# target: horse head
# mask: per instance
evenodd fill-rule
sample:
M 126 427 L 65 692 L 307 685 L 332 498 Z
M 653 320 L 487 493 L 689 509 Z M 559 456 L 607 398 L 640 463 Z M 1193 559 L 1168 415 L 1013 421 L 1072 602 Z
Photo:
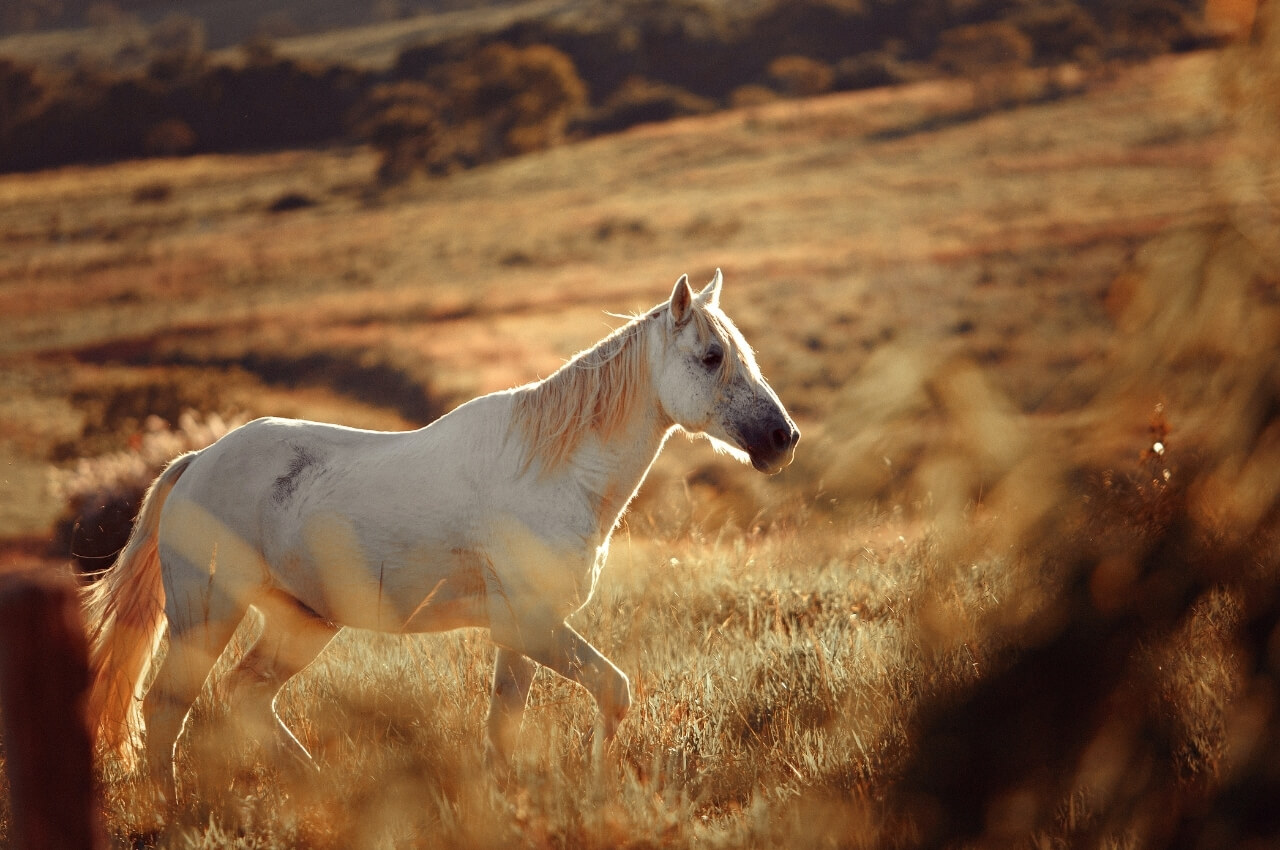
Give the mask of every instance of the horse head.
M 665 343 L 654 347 L 656 362 L 653 366 L 658 402 L 667 417 L 686 431 L 710 438 L 716 447 L 771 475 L 791 463 L 800 432 L 760 371 L 748 342 L 718 305 L 723 279 L 719 268 L 710 283 L 695 296 L 685 275 L 679 278 L 668 301 L 651 312 Z

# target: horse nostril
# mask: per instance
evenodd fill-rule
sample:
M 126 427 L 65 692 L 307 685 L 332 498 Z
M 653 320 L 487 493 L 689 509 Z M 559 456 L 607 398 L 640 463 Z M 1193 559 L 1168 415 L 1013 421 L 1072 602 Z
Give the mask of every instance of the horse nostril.
M 777 451 L 782 451 L 790 448 L 793 444 L 793 429 L 775 428 L 770 435 L 773 448 Z M 795 436 L 798 437 L 798 432 Z

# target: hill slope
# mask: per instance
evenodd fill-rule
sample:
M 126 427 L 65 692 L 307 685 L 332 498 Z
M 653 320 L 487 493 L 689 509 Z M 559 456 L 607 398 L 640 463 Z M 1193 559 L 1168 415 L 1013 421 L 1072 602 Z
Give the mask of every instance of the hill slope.
M 612 322 L 602 312 L 640 310 L 659 300 L 680 272 L 705 279 L 717 265 L 727 273 L 726 306 L 758 348 L 762 365 L 809 433 L 818 434 L 879 352 L 891 351 L 936 361 L 960 353 L 982 365 L 994 387 L 1021 410 L 1070 411 L 1106 364 L 1115 328 L 1105 300 L 1145 240 L 1174 227 L 1207 220 L 1226 202 L 1213 177 L 1226 142 L 1213 54 L 1194 54 L 1135 69 L 1076 98 L 978 115 L 971 83 L 939 82 L 792 102 L 647 127 L 441 179 L 368 200 L 372 156 L 360 151 L 158 161 L 0 178 L 0 354 L 6 386 L 0 453 L 10 461 L 0 533 L 46 529 L 55 505 L 31 494 L 49 464 L 126 439 L 159 385 L 169 416 L 182 406 L 321 416 L 390 427 L 411 424 L 474 394 L 544 376 L 573 351 L 602 335 Z M 304 195 L 304 209 L 272 214 L 271 204 L 290 191 Z

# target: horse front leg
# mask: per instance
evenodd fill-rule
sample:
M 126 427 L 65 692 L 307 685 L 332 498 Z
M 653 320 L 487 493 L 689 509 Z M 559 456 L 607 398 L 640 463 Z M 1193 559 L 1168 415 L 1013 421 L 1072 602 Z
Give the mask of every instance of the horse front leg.
M 630 707 L 631 697 L 629 680 L 625 674 L 566 623 L 560 623 L 540 633 L 539 638 L 524 650 L 526 655 L 559 674 L 583 686 L 593 697 L 601 714 L 605 741 L 611 741 Z
M 514 751 L 533 678 L 536 672 L 536 663 L 515 650 L 498 646 L 487 724 L 488 742 L 486 755 L 492 767 L 504 775 L 509 770 L 511 758 Z

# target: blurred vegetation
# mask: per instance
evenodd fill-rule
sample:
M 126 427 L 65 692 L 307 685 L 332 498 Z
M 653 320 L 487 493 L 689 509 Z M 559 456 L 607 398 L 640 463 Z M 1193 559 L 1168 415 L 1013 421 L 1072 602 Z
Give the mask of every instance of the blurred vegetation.
M 444 92 L 444 119 L 449 131 L 437 159 L 449 165 L 467 167 L 548 147 L 562 140 L 570 120 L 585 104 L 585 88 L 569 58 L 554 48 L 539 44 L 521 48 L 496 42 L 459 61 L 432 69 L 427 78 Z
M 226 420 L 214 413 L 203 420 L 187 409 L 178 416 L 176 429 L 155 413 L 146 416 L 129 448 L 89 458 L 83 458 L 54 481 L 55 494 L 66 503 L 66 510 L 55 526 L 52 544 L 55 551 L 69 554 L 81 572 L 91 573 L 109 569 L 126 541 L 147 487 L 173 458 L 188 451 L 203 448 L 243 422 L 243 417 Z
M 432 69 L 423 80 L 404 80 L 376 85 L 351 113 L 350 122 L 356 137 L 372 144 L 381 154 L 378 178 L 385 183 L 399 182 L 418 169 L 440 174 L 544 148 L 563 140 L 570 120 L 585 105 L 585 89 L 567 56 L 555 49 L 541 45 L 519 48 L 497 42 L 459 60 Z
M 626 126 L 766 99 L 769 93 L 800 98 L 832 90 L 894 84 L 933 74 L 977 75 L 1068 62 L 1091 66 L 1218 43 L 1196 0 L 1128 0 L 1123 4 L 1058 0 L 1031 3 L 979 2 L 846 3 L 839 0 L 783 0 L 743 7 L 690 0 L 633 0 L 524 19 L 489 34 L 458 35 L 404 50 L 392 68 L 382 71 L 279 57 L 270 39 L 281 27 L 263 29 L 244 43 L 242 62 L 211 61 L 202 20 L 172 12 L 149 27 L 96 6 L 95 20 L 134 33 L 110 60 L 59 57 L 61 63 L 36 67 L 0 60 L 0 170 L 10 171 L 156 155 L 261 150 L 367 140 L 384 154 L 379 178 L 394 181 L 417 169 L 439 173 L 545 147 L 574 135 L 613 132 Z M 68 6 L 33 3 L 11 12 L 21 17 L 74 14 Z

